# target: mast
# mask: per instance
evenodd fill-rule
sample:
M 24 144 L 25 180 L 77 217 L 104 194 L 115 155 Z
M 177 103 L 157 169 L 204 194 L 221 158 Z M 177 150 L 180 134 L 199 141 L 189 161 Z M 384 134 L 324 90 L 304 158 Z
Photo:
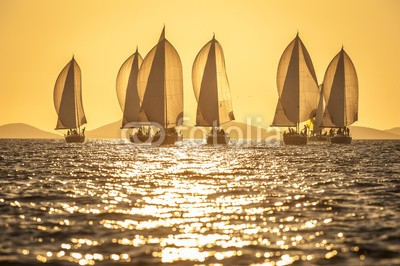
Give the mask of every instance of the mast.
M 210 50 L 212 50 L 212 53 L 211 53 L 213 57 L 212 59 L 215 66 L 214 73 L 215 71 L 215 78 L 217 75 L 216 56 L 215 39 L 215 33 L 213 33 L 213 37 L 211 41 L 211 45 Z M 220 106 L 219 101 L 218 84 L 217 86 L 216 100 L 217 106 L 217 113 L 218 115 L 216 121 L 216 125 L 218 129 L 220 126 Z
M 76 125 L 78 129 L 78 132 L 80 132 L 80 125 L 79 116 L 77 108 L 78 104 L 77 101 L 77 96 L 74 89 L 74 95 L 75 107 L 74 109 L 75 113 Z M 75 82 L 75 71 L 74 67 L 75 61 L 74 56 L 73 54 L 72 63 L 70 67 L 72 67 L 73 79 Z
M 347 110 L 346 101 L 346 91 L 347 90 L 343 89 L 343 116 L 344 126 L 347 126 L 347 119 L 346 112 L 347 114 L 346 108 Z M 344 57 L 343 52 L 344 52 L 343 48 L 343 44 L 342 47 L 340 54 L 342 63 L 343 63 L 343 72 L 345 73 Z M 345 89 L 346 87 L 346 80 L 344 77 L 343 81 L 343 85 Z
M 160 43 L 163 51 L 164 51 L 163 58 L 164 62 L 163 75 L 163 92 L 164 96 L 163 99 L 164 105 L 163 103 L 164 111 L 164 121 L 163 126 L 166 130 L 168 127 L 168 110 L 167 105 L 168 103 L 167 98 L 166 81 L 166 77 L 165 79 L 167 72 L 166 74 L 165 59 L 165 24 L 164 26 L 161 35 L 160 34 L 159 45 Z
M 213 57 L 213 62 L 215 65 L 215 70 L 214 68 L 215 74 L 216 78 L 218 74 L 218 72 L 217 74 L 216 58 L 216 50 L 215 41 L 216 41 L 215 37 L 215 33 L 213 33 L 213 36 L 211 46 L 212 53 Z M 218 112 L 217 121 L 217 128 L 221 127 L 220 126 L 220 107 L 219 100 L 218 85 L 217 87 L 216 99 L 217 107 L 217 114 Z
M 165 118 L 164 128 L 168 128 L 168 113 L 167 103 L 168 105 L 167 96 L 168 98 L 167 93 L 165 81 L 166 73 L 165 62 L 164 64 L 164 82 L 163 86 L 164 92 L 164 114 Z M 164 42 L 163 45 L 164 46 L 163 48 L 165 51 L 165 25 L 164 25 L 160 38 L 160 42 Z M 165 57 L 165 53 L 164 56 Z M 165 58 L 163 59 L 165 60 Z
M 301 105 L 300 96 L 300 84 L 298 84 L 299 86 L 298 91 L 299 89 L 299 93 L 296 95 L 298 96 L 297 103 L 298 103 L 297 108 L 298 118 L 296 125 L 296 132 L 299 133 L 299 128 L 301 119 L 300 116 L 300 103 Z M 297 29 L 296 39 L 295 52 L 297 56 L 297 60 L 299 63 L 299 51 L 297 47 L 299 46 L 299 33 Z M 299 66 L 297 70 L 299 71 L 298 75 L 300 76 L 300 68 Z M 300 80 L 298 80 L 298 83 L 300 83 Z

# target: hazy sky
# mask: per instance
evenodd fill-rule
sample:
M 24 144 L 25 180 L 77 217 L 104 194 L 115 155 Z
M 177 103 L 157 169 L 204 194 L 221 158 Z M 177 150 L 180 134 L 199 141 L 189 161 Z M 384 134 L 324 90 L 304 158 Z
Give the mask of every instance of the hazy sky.
M 49 131 L 54 129 L 57 118 L 53 103 L 53 88 L 58 74 L 74 54 L 82 70 L 83 102 L 88 122 L 88 130 L 121 119 L 122 115 L 117 99 L 115 85 L 117 73 L 121 65 L 135 50 L 137 44 L 142 57 L 157 43 L 163 25 L 166 24 L 166 38 L 175 46 L 182 60 L 184 81 L 184 110 L 190 124 L 195 123 L 196 103 L 191 80 L 192 64 L 199 50 L 211 39 L 214 31 L 224 50 L 236 120 L 245 122 L 249 116 L 256 125 L 271 125 L 278 96 L 276 85 L 276 70 L 282 52 L 298 31 L 312 58 L 318 79 L 321 84 L 327 66 L 343 45 L 355 65 L 359 80 L 359 120 L 355 125 L 386 129 L 400 125 L 400 1 L 395 0 L 357 1 L 323 1 L 319 0 L 267 1 L 206 0 L 200 1 L 178 0 L 83 1 L 79 0 L 36 0 L 28 1 L 0 0 L 0 124 L 19 122 L 27 123 Z M 258 117 L 262 122 L 256 123 Z

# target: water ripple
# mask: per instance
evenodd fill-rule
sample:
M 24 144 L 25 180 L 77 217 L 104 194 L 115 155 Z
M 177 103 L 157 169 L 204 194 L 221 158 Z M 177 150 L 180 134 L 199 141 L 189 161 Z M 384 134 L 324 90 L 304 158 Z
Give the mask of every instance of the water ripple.
M 255 143 L 251 147 L 239 144 L 220 147 L 184 143 L 174 147 L 162 148 L 128 145 L 116 140 L 94 140 L 81 145 L 66 144 L 61 141 L 0 140 L 0 231 L 0 262 L 33 264 L 39 262 L 70 265 L 150 264 L 174 263 L 179 265 L 206 264 L 249 265 L 330 264 L 342 265 L 367 264 L 393 265 L 400 263 L 400 232 L 398 228 L 400 205 L 400 141 L 356 141 L 351 145 L 312 144 L 305 147 L 272 146 L 267 143 Z

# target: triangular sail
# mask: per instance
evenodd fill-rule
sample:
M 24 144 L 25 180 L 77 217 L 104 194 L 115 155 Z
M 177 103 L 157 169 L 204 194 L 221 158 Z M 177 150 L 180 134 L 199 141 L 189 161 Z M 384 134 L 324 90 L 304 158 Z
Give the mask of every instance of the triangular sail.
M 323 128 L 329 128 L 336 127 L 333 123 L 330 115 L 326 107 L 325 110 L 325 111 L 323 115 L 322 121 L 320 127 Z
M 327 109 L 333 124 L 338 127 L 344 127 L 350 125 L 358 120 L 358 81 L 355 68 L 350 58 L 344 50 L 342 49 L 334 58 L 329 65 L 326 71 L 323 84 L 324 96 L 327 103 Z
M 296 123 L 291 122 L 287 117 L 284 112 L 280 99 L 278 99 L 278 103 L 277 105 L 275 114 L 272 126 L 281 127 L 295 127 L 296 125 Z
M 146 56 L 143 61 L 139 71 L 137 84 L 138 88 L 139 97 L 142 103 L 141 107 L 147 117 L 148 121 L 158 123 L 165 128 L 172 128 L 181 124 L 183 117 L 183 85 L 182 66 L 180 58 L 176 50 L 172 45 L 165 37 L 165 29 L 164 27 L 158 43 Z
M 298 35 L 297 35 L 295 39 L 289 44 L 282 55 L 278 66 L 277 77 L 277 85 L 281 106 L 278 102 L 278 107 L 282 107 L 284 114 L 288 120 L 295 124 L 305 121 L 315 116 L 318 103 L 319 93 L 317 80 L 314 68 L 308 52 Z M 275 122 L 279 125 L 279 120 Z
M 199 52 L 194 62 L 192 70 L 192 78 L 193 86 L 198 105 L 196 119 L 196 124 L 199 126 L 218 126 L 229 121 L 234 120 L 229 84 L 226 72 L 225 61 L 222 47 L 218 41 L 213 37 Z
M 58 117 L 56 129 L 70 129 L 77 128 L 87 123 L 83 107 L 82 99 L 81 80 L 81 69 L 73 57 L 72 59 L 63 69 L 59 75 L 55 83 L 53 99 L 54 99 L 54 104 Z
M 139 69 L 141 65 L 143 60 L 137 49 L 136 52 L 127 59 L 121 67 L 118 73 L 116 84 L 116 89 L 119 102 L 121 108 L 123 112 L 122 127 L 125 127 L 128 123 L 137 122 L 145 122 L 146 118 L 143 112 L 142 113 L 140 107 L 141 103 L 139 97 L 137 86 L 137 80 Z

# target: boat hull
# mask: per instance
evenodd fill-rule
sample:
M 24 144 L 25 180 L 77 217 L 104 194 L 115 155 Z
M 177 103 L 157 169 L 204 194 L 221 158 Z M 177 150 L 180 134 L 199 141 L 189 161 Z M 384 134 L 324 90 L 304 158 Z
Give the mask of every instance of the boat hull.
M 353 137 L 341 135 L 334 135 L 334 136 L 330 138 L 330 142 L 333 144 L 351 144 L 352 138 Z
M 288 136 L 284 136 L 283 138 L 285 145 L 306 145 L 307 143 L 307 136 L 299 135 L 286 135 Z
M 216 135 L 218 136 L 211 135 L 207 136 L 207 144 L 212 145 L 224 145 L 228 144 L 230 140 L 230 136 L 227 134 L 223 135 Z
M 183 140 L 183 136 L 179 134 L 175 133 L 176 134 L 165 134 L 164 136 L 160 134 L 155 135 L 151 141 L 152 145 L 174 145 L 176 141 L 181 141 Z
M 83 143 L 85 140 L 85 136 L 83 135 L 69 135 L 65 136 L 65 139 L 67 143 Z

